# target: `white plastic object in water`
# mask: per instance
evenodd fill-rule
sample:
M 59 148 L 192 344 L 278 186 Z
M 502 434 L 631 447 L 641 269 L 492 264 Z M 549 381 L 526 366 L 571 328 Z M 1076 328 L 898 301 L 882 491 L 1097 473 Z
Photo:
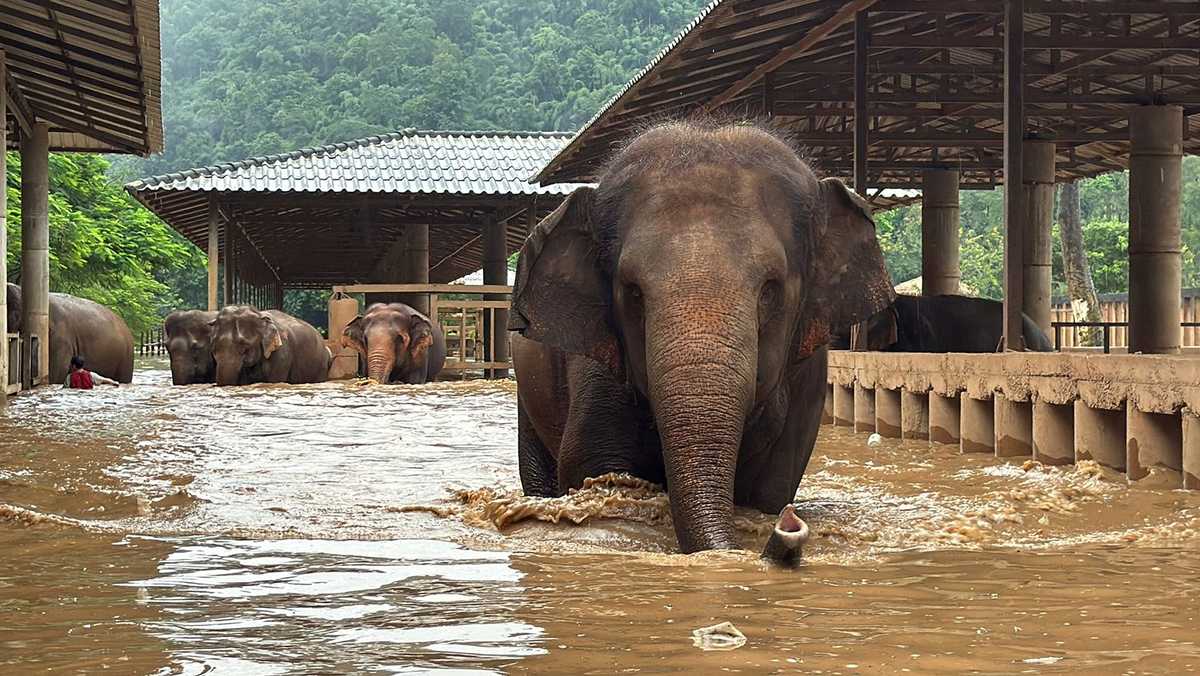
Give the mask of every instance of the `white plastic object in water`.
M 876 447 L 882 444 L 882 438 L 880 434 L 876 433 L 873 433 L 868 437 L 867 444 L 868 447 Z

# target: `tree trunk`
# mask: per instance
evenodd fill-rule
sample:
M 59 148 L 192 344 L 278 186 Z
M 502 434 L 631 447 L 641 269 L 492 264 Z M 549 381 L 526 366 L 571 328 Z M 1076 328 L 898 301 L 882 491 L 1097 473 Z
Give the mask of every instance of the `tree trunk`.
M 1079 191 L 1078 182 L 1072 181 L 1061 184 L 1060 195 L 1059 220 L 1064 269 L 1074 321 L 1100 322 L 1100 308 L 1083 241 Z M 1079 345 L 1096 345 L 1102 329 L 1083 329 L 1079 334 Z

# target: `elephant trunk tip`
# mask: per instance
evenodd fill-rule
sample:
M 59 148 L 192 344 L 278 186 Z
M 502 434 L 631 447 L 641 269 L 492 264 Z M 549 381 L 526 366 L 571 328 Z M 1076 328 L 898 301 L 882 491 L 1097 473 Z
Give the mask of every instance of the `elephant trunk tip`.
M 762 553 L 763 558 L 782 565 L 793 566 L 797 564 L 801 557 L 802 547 L 810 537 L 810 530 L 808 526 L 797 514 L 794 505 L 788 504 L 781 512 L 777 520 L 772 533 Z

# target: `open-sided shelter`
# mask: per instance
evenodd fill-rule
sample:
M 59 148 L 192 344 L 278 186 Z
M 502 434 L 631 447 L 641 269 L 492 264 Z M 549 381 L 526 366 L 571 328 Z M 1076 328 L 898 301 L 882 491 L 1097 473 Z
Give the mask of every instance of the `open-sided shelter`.
M 160 100 L 159 14 L 157 0 L 5 0 L 0 3 L 0 139 L 0 148 L 20 151 L 22 162 L 22 231 L 21 282 L 23 297 L 20 338 L 9 338 L 0 352 L 0 402 L 12 390 L 44 381 L 48 368 L 49 233 L 48 228 L 48 152 L 53 151 L 80 151 L 148 155 L 162 150 L 163 134 Z M 0 190 L 0 262 L 6 258 L 5 191 Z M 8 336 L 6 297 L 0 294 L 0 336 Z M 5 162 L 0 156 L 0 186 L 5 186 Z M 8 281 L 5 267 L 0 264 L 0 287 Z

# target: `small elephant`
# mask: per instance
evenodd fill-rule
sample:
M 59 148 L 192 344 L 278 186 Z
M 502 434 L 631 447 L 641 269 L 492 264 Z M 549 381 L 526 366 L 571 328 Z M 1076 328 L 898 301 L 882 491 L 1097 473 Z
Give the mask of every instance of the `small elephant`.
M 366 361 L 368 377 L 379 383 L 386 384 L 396 382 L 410 384 L 422 384 L 433 380 L 443 367 L 446 354 L 445 339 L 440 327 L 414 308 L 401 303 L 376 303 L 368 308 L 366 314 L 358 316 L 345 327 L 342 338 L 342 345 L 355 349 Z
M 102 376 L 126 384 L 132 382 L 133 370 L 133 335 L 124 321 L 110 309 L 93 301 L 62 293 L 50 293 L 48 298 L 49 310 L 49 353 L 48 376 L 51 383 L 63 383 L 69 375 L 72 356 L 84 356 L 88 369 Z M 6 290 L 6 301 L 8 305 L 8 332 L 19 333 L 22 327 L 21 311 L 23 304 L 22 287 L 9 283 Z
M 866 349 L 872 351 L 945 353 L 989 353 L 997 351 L 1003 334 L 1003 303 L 995 300 L 954 295 L 920 296 L 899 295 L 893 305 L 872 316 L 867 322 Z M 1022 315 L 1025 350 L 1045 352 L 1053 351 L 1053 344 L 1044 332 L 1027 315 Z M 850 349 L 849 329 L 836 335 L 833 348 Z
M 173 384 L 180 385 L 214 383 L 216 379 L 216 363 L 211 352 L 212 325 L 218 316 L 216 311 L 185 310 L 172 312 L 164 319 L 164 331 L 167 351 L 170 357 Z
M 273 310 L 260 311 L 250 306 L 229 306 L 222 309 L 210 324 L 211 335 L 210 346 L 216 369 L 216 384 L 221 386 L 260 383 L 286 383 L 297 384 L 325 382 L 332 357 L 320 333 L 308 323 L 282 312 Z
M 702 122 L 672 122 L 649 128 L 617 152 L 595 188 L 580 187 L 531 232 L 521 251 L 509 324 L 518 389 L 518 452 L 522 485 L 529 495 L 556 496 L 581 486 L 585 478 L 620 471 L 666 485 L 678 544 L 684 552 L 740 546 L 731 515 L 735 503 L 778 515 L 794 498 L 817 437 L 825 394 L 829 335 L 890 305 L 894 296 L 866 202 L 835 179 L 819 179 L 792 147 L 773 132 L 751 125 L 718 126 Z M 785 513 L 779 525 L 784 532 L 802 532 Z

